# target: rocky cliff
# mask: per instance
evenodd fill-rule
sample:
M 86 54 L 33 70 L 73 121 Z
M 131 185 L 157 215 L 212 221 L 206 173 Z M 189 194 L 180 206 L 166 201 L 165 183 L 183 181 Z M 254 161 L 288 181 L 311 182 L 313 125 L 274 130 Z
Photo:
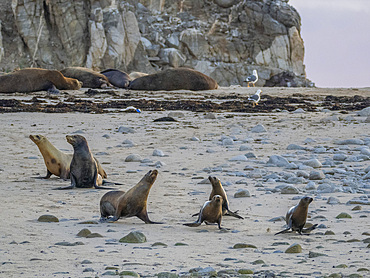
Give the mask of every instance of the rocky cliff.
M 200 71 L 214 78 L 222 86 L 226 86 L 239 84 L 245 86 L 244 78 L 257 68 L 260 78 L 257 85 L 261 86 L 265 85 L 308 86 L 313 84 L 305 79 L 304 54 L 304 45 L 300 33 L 301 24 L 298 12 L 285 0 L 129 0 L 125 1 L 117 0 L 5 0 L 0 3 L 0 68 L 4 71 L 33 66 L 58 69 L 68 66 L 84 66 L 97 69 L 116 68 L 126 71 L 140 71 L 151 73 L 163 68 L 186 66 Z

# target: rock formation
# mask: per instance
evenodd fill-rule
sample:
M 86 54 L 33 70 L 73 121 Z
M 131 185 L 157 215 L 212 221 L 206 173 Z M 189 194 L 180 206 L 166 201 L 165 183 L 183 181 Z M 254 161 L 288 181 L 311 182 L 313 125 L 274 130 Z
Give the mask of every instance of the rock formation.
M 314 84 L 305 79 L 304 54 L 304 45 L 300 33 L 301 24 L 298 12 L 284 0 L 123 0 L 4 0 L 0 5 L 2 12 L 0 16 L 0 71 L 10 71 L 16 68 L 35 66 L 51 69 L 58 69 L 69 66 L 84 66 L 96 69 L 114 68 L 126 71 L 138 71 L 150 73 L 170 67 L 190 67 L 209 75 L 217 81 L 220 86 L 239 85 L 246 86 L 245 77 L 251 74 L 254 68 L 258 70 L 259 80 L 257 86 L 269 85 L 308 86 Z M 286 79 L 287 75 L 297 81 L 280 82 L 279 77 Z

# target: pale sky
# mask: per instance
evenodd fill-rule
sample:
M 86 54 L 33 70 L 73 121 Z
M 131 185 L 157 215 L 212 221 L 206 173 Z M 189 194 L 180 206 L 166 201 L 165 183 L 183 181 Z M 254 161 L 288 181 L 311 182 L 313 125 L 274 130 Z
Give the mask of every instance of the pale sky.
M 370 0 L 290 0 L 289 4 L 296 8 L 300 15 L 302 20 L 302 24 L 301 35 L 304 41 L 305 49 L 305 58 L 304 63 L 306 67 L 307 78 L 315 82 L 317 87 L 370 87 Z

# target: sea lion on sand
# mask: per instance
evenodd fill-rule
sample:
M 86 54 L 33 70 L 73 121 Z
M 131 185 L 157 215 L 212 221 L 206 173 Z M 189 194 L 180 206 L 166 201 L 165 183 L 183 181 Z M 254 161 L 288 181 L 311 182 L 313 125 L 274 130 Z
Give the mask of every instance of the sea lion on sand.
M 66 68 L 65 68 L 60 71 L 64 76 L 77 79 L 83 83 L 82 87 L 87 88 L 106 88 L 110 87 L 110 84 L 108 78 L 104 75 L 91 69 L 80 67 L 68 67 Z
M 136 90 L 147 90 L 151 91 L 164 90 L 168 91 L 175 90 L 190 90 L 194 91 L 203 90 L 210 90 L 217 89 L 218 85 L 216 81 L 210 77 L 200 72 L 187 68 L 177 68 L 173 69 L 169 69 L 152 74 L 140 77 L 130 82 L 129 89 Z
M 147 224 L 162 224 L 160 223 L 151 221 L 148 216 L 147 209 L 147 201 L 150 190 L 158 175 L 158 170 L 152 170 L 147 173 L 137 184 L 126 192 L 122 191 L 111 191 L 107 193 L 101 198 L 100 203 L 100 207 L 101 217 L 100 221 L 104 222 L 105 221 L 113 222 L 118 220 L 121 217 L 129 217 L 136 216 Z M 109 216 L 114 216 L 110 219 Z
M 29 138 L 36 144 L 40 151 L 44 159 L 45 164 L 47 168 L 47 175 L 42 178 L 46 179 L 50 178 L 53 174 L 63 179 L 70 179 L 70 165 L 74 154 L 68 154 L 63 152 L 59 150 L 53 145 L 50 142 L 45 136 L 41 135 L 29 135 Z M 102 167 L 98 160 L 94 157 L 97 165 L 98 171 L 99 176 L 103 179 L 108 177 L 105 171 Z M 104 180 L 98 183 L 98 185 L 104 184 Z
M 213 223 L 217 223 L 219 229 L 222 229 L 221 224 L 222 214 L 223 214 L 222 210 L 222 206 L 223 198 L 219 195 L 214 195 L 210 201 L 206 201 L 201 209 L 199 213 L 198 220 L 195 222 L 182 224 L 187 226 L 194 227 L 200 226 L 203 221 L 207 224 Z
M 245 219 L 236 213 L 238 212 L 236 211 L 234 212 L 230 211 L 229 206 L 229 201 L 228 201 L 226 193 L 223 187 L 221 182 L 217 177 L 213 177 L 209 176 L 208 178 L 210 181 L 212 185 L 212 190 L 209 199 L 210 200 L 216 195 L 220 195 L 222 198 L 223 199 L 222 206 L 223 215 L 226 215 L 235 217 L 241 219 Z
M 309 204 L 313 201 L 313 198 L 309 197 L 303 197 L 298 204 L 298 205 L 291 207 L 288 211 L 286 215 L 286 222 L 288 226 L 286 229 L 279 232 L 275 234 L 275 235 L 289 232 L 290 228 L 291 229 L 293 230 L 291 232 L 296 231 L 298 231 L 302 236 L 302 232 L 309 232 L 315 229 L 317 225 L 317 224 L 314 225 L 309 228 L 305 229 L 304 228 L 307 219 L 308 209 Z
M 90 151 L 88 144 L 86 140 L 83 136 L 79 135 L 67 135 L 66 138 L 68 143 L 72 145 L 74 149 L 73 157 L 70 166 L 70 173 L 71 185 L 67 187 L 60 187 L 56 189 L 58 190 L 78 188 L 89 188 L 94 187 L 97 189 L 111 189 L 113 188 L 101 187 L 97 185 L 98 174 L 97 169 L 97 164 L 93 156 Z
M 110 83 L 111 84 L 119 88 L 128 88 L 131 79 L 128 74 L 122 71 L 115 69 L 106 69 L 106 70 L 99 72 L 102 74 L 107 77 Z
M 0 93 L 14 93 L 16 92 L 23 93 L 39 91 L 46 91 L 49 93 L 58 94 L 59 90 L 79 90 L 83 84 L 76 79 L 66 77 L 60 72 L 56 70 L 49 70 L 38 68 L 27 68 L 10 73 L 0 76 Z

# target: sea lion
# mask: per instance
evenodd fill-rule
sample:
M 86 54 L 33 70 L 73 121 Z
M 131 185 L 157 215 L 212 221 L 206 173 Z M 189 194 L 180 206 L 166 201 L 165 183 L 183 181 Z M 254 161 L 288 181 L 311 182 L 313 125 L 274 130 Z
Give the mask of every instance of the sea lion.
M 111 87 L 108 78 L 104 75 L 91 69 L 80 67 L 69 67 L 65 68 L 60 71 L 64 76 L 77 79 L 83 83 L 82 87 L 87 88 L 106 88 Z
M 139 72 L 131 72 L 129 75 L 130 79 L 133 80 L 140 77 L 148 75 L 147 73 Z
M 107 193 L 101 198 L 100 203 L 100 209 L 101 217 L 100 221 L 104 222 L 105 221 L 113 222 L 118 220 L 121 217 L 129 217 L 136 216 L 147 224 L 162 224 L 159 222 L 154 222 L 149 219 L 147 211 L 147 201 L 150 190 L 158 175 L 158 170 L 152 170 L 147 173 L 137 184 L 126 192 L 124 191 L 111 191 Z M 112 219 L 108 217 L 113 216 Z
M 223 215 L 226 215 L 235 217 L 241 219 L 245 219 L 236 213 L 238 212 L 236 211 L 234 212 L 230 211 L 229 206 L 229 202 L 225 191 L 220 180 L 216 177 L 209 176 L 208 178 L 210 181 L 212 186 L 212 190 L 209 199 L 210 200 L 216 195 L 220 195 L 222 198 L 223 199 L 222 206 Z
M 213 223 L 217 223 L 219 229 L 222 229 L 221 224 L 222 217 L 223 213 L 222 210 L 222 206 L 223 198 L 219 195 L 214 195 L 210 201 L 206 201 L 201 209 L 199 213 L 198 220 L 195 222 L 182 224 L 187 226 L 194 227 L 200 226 L 203 221 L 207 224 Z
M 0 93 L 16 93 L 14 92 L 25 93 L 39 91 L 46 91 L 49 93 L 58 94 L 60 90 L 79 90 L 83 84 L 76 79 L 66 77 L 60 72 L 56 70 L 50 70 L 38 68 L 26 68 L 16 71 L 0 76 Z
M 129 89 L 136 90 L 147 90 L 152 91 L 163 90 L 167 91 L 176 90 L 190 90 L 194 91 L 203 90 L 210 90 L 217 89 L 218 85 L 216 81 L 210 77 L 200 72 L 187 68 L 176 68 L 172 69 L 169 69 L 152 74 L 140 77 L 130 82 Z
M 44 179 L 50 178 L 53 174 L 63 179 L 70 179 L 70 165 L 74 154 L 68 154 L 63 152 L 59 150 L 52 144 L 50 142 L 45 136 L 41 135 L 29 135 L 29 138 L 36 144 L 40 151 L 44 159 L 45 164 L 47 168 L 47 173 Z M 107 178 L 107 175 L 105 171 L 102 167 L 98 160 L 94 156 L 98 169 L 98 173 L 101 178 Z M 98 180 L 98 186 L 104 183 L 103 179 L 100 183 Z
M 303 231 L 304 232 L 309 232 L 316 228 L 317 224 L 314 225 L 309 228 L 305 229 L 304 228 L 307 219 L 308 209 L 309 204 L 313 201 L 313 198 L 309 197 L 303 197 L 298 204 L 298 205 L 291 207 L 288 211 L 286 215 L 286 222 L 288 226 L 286 229 L 279 232 L 275 234 L 275 235 L 289 232 L 290 228 L 291 229 L 293 230 L 291 232 L 296 231 L 298 231 L 301 236 Z
M 89 188 L 93 187 L 97 189 L 114 189 L 112 188 L 102 187 L 98 186 L 97 182 L 98 176 L 97 168 L 97 164 L 93 156 L 90 151 L 87 141 L 83 136 L 79 135 L 67 135 L 66 138 L 68 143 L 72 145 L 74 150 L 73 157 L 70 166 L 70 173 L 71 185 L 67 187 L 60 187 L 56 190 L 72 189 L 76 187 L 79 188 Z
M 119 88 L 128 88 L 131 79 L 128 74 L 122 71 L 115 69 L 106 69 L 106 70 L 99 72 L 102 74 L 107 77 L 110 83 L 111 84 Z

